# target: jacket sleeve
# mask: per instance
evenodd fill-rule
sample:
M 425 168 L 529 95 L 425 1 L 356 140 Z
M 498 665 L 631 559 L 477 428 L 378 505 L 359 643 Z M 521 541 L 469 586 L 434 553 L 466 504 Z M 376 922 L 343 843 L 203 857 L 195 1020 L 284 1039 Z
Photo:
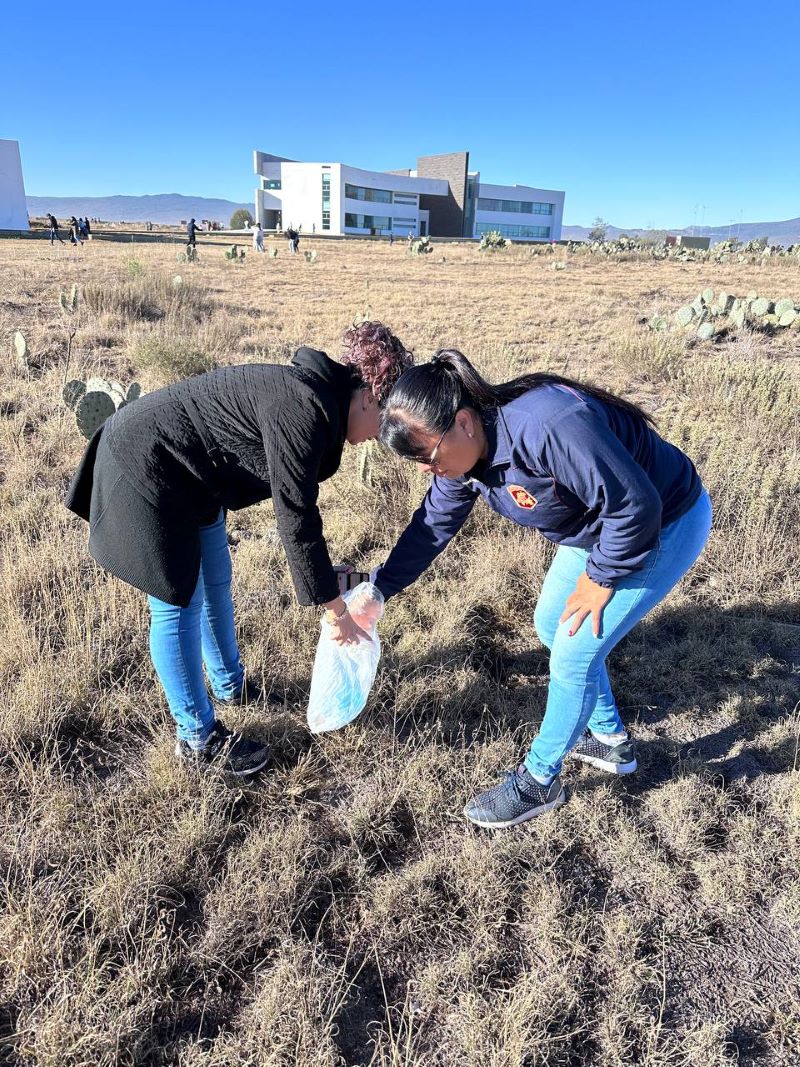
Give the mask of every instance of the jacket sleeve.
M 662 505 L 660 495 L 646 473 L 624 446 L 603 417 L 586 406 L 562 414 L 544 433 L 542 462 L 552 477 L 575 494 L 598 519 L 601 525 L 599 539 L 590 552 L 585 572 L 596 583 L 610 588 L 639 569 L 651 549 L 656 545 L 661 527 Z
M 462 527 L 474 505 L 479 491 L 470 484 L 435 476 L 430 489 L 391 552 L 385 564 L 378 569 L 373 580 L 386 599 L 413 583 L 445 548 Z
M 331 428 L 321 413 L 298 405 L 280 414 L 264 435 L 271 490 L 278 531 L 285 549 L 293 582 L 299 603 L 305 606 L 320 605 L 338 597 L 338 584 L 323 534 L 322 521 L 317 504 L 319 491 L 318 474 L 321 456 L 330 446 Z

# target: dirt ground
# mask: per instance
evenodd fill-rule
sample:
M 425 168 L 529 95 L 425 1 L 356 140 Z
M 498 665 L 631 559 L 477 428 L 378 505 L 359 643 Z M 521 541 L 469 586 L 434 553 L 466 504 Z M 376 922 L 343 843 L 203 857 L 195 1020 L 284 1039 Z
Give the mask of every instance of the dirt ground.
M 198 264 L 177 262 L 180 245 L 106 242 L 99 237 L 77 251 L 33 240 L 0 242 L 0 530 L 0 764 L 2 908 L 0 919 L 0 1059 L 35 1067 L 118 1065 L 365 1067 L 711 1067 L 728 1064 L 792 1067 L 800 1061 L 800 776 L 797 771 L 800 730 L 800 332 L 732 335 L 714 344 L 646 330 L 647 318 L 679 307 L 705 287 L 800 300 L 800 266 L 789 259 L 754 265 L 605 260 L 515 246 L 489 255 L 470 245 L 442 245 L 419 259 L 388 243 L 301 241 L 319 254 L 312 264 L 268 239 L 279 252 L 228 263 L 223 242 L 200 245 Z M 716 527 L 694 571 L 615 651 L 609 666 L 621 709 L 639 745 L 640 771 L 619 781 L 574 762 L 564 769 L 570 803 L 520 831 L 492 835 L 470 828 L 460 815 L 465 800 L 519 760 L 542 718 L 548 661 L 530 621 L 552 548 L 482 509 L 418 585 L 388 605 L 378 683 L 362 718 L 336 735 L 310 736 L 304 707 L 318 631 L 316 612 L 296 606 L 269 502 L 229 516 L 238 625 L 247 669 L 270 687 L 280 703 L 227 716 L 275 745 L 275 768 L 245 787 L 176 764 L 172 724 L 149 662 L 144 595 L 99 571 L 86 551 L 86 530 L 60 503 L 84 443 L 60 394 L 64 379 L 99 373 L 150 388 L 221 364 L 287 360 L 300 343 L 339 353 L 341 331 L 363 316 L 383 320 L 424 360 L 439 346 L 460 347 L 495 381 L 538 367 L 592 380 L 645 404 L 662 432 L 694 458 L 714 501 Z M 381 562 L 425 491 L 425 476 L 376 454 L 362 479 L 356 452 L 347 448 L 340 473 L 324 486 L 321 505 L 332 556 L 365 567 Z M 27 338 L 31 366 L 19 366 L 11 342 L 16 329 Z M 76 311 L 60 308 L 59 292 L 77 284 Z

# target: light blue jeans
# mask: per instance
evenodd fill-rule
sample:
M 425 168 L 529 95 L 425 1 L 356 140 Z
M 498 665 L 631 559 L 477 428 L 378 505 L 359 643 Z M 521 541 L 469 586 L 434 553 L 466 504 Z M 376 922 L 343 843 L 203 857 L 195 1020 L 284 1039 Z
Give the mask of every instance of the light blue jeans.
M 534 777 L 548 781 L 560 772 L 562 762 L 587 726 L 597 734 L 610 734 L 625 730 L 614 699 L 606 666 L 607 654 L 672 589 L 700 556 L 711 530 L 712 510 L 710 499 L 705 489 L 695 504 L 682 517 L 661 530 L 658 544 L 652 549 L 639 571 L 615 585 L 613 596 L 604 609 L 600 637 L 593 637 L 591 616 L 587 618 L 574 636 L 569 637 L 570 620 L 560 625 L 560 617 L 580 575 L 585 571 L 588 553 L 580 549 L 560 546 L 545 578 L 534 615 L 534 624 L 541 640 L 550 650 L 550 677 L 546 709 L 542 724 L 525 760 L 525 766 Z
M 204 663 L 214 695 L 222 699 L 236 695 L 243 685 L 244 673 L 235 633 L 233 605 L 231 593 L 232 567 L 226 532 L 224 515 L 221 511 L 216 523 L 200 529 L 201 567 L 197 585 L 188 607 L 181 608 L 148 596 L 151 615 L 150 638 L 151 657 L 177 727 L 178 737 L 195 750 L 203 746 L 215 723 L 215 714 L 206 686 L 203 670 Z

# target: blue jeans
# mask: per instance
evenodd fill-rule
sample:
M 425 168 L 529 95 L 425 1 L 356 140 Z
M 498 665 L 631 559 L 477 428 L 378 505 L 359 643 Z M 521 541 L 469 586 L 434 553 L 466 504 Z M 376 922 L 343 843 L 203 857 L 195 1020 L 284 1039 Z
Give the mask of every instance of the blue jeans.
M 150 646 L 151 657 L 177 728 L 179 738 L 195 749 L 203 746 L 215 723 L 215 716 L 203 672 L 204 663 L 214 695 L 222 699 L 236 695 L 242 687 L 244 674 L 235 633 L 231 591 L 232 567 L 226 532 L 224 515 L 221 511 L 216 523 L 200 529 L 201 567 L 197 585 L 188 607 L 181 608 L 148 596 L 151 615 Z
M 593 637 L 591 617 L 587 618 L 573 637 L 568 636 L 570 621 L 559 625 L 560 617 L 580 575 L 584 572 L 589 553 L 580 549 L 560 546 L 545 578 L 534 615 L 534 624 L 541 640 L 550 650 L 550 678 L 546 709 L 542 724 L 525 760 L 525 766 L 536 778 L 549 780 L 560 772 L 562 762 L 586 727 L 601 735 L 625 731 L 615 702 L 606 666 L 606 657 L 614 646 L 672 589 L 700 556 L 711 530 L 712 506 L 706 490 L 685 515 L 661 530 L 659 541 L 638 571 L 616 585 L 612 597 L 604 609 L 600 637 Z

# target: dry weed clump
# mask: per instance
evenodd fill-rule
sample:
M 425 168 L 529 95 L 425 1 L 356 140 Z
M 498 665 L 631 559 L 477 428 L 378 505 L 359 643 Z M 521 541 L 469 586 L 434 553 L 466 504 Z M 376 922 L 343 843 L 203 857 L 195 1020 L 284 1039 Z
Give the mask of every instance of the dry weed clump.
M 160 320 L 165 318 L 198 320 L 205 316 L 209 309 L 207 294 L 201 288 L 183 280 L 182 276 L 167 277 L 150 275 L 137 272 L 130 279 L 89 283 L 83 286 L 81 295 L 89 311 L 97 315 L 109 315 L 130 323 Z
M 641 306 L 678 306 L 704 286 L 738 293 L 761 287 L 800 296 L 793 264 L 618 262 L 569 254 L 566 272 L 518 247 L 484 258 L 471 246 L 448 245 L 444 256 L 409 257 L 383 243 L 318 242 L 320 271 L 290 257 L 251 259 L 229 271 L 219 248 L 182 267 L 184 282 L 174 286 L 174 248 L 93 241 L 80 258 L 35 242 L 4 241 L 0 333 L 9 355 L 0 372 L 0 684 L 0 1050 L 19 1067 L 450 1067 L 793 1066 L 799 1061 L 800 835 L 800 569 L 800 448 L 797 353 L 785 339 L 741 334 L 709 352 L 637 326 Z M 621 707 L 640 744 L 640 773 L 618 782 L 578 764 L 565 769 L 570 804 L 517 834 L 482 835 L 465 826 L 460 811 L 467 796 L 519 759 L 545 709 L 548 657 L 535 638 L 531 616 L 553 549 L 478 507 L 457 540 L 412 591 L 390 603 L 383 629 L 385 658 L 364 716 L 340 733 L 311 738 L 303 718 L 317 634 L 316 618 L 295 604 L 269 502 L 230 517 L 238 627 L 246 663 L 281 702 L 228 717 L 274 745 L 275 767 L 248 787 L 186 772 L 172 757 L 172 727 L 148 660 L 145 598 L 97 570 L 86 553 L 84 529 L 60 505 L 83 443 L 60 399 L 66 348 L 58 292 L 75 283 L 80 292 L 70 375 L 141 379 L 148 389 L 213 365 L 288 358 L 300 342 L 338 354 L 341 334 L 365 310 L 390 324 L 421 360 L 439 346 L 461 347 L 494 380 L 537 368 L 588 378 L 648 404 L 664 434 L 695 457 L 714 502 L 716 521 L 709 549 L 680 587 L 617 648 L 610 666 Z M 370 567 L 383 559 L 427 487 L 422 473 L 379 452 L 347 450 L 341 472 L 321 489 L 322 514 L 334 557 Z M 27 374 L 11 358 L 11 337 L 25 331 L 36 369 Z

